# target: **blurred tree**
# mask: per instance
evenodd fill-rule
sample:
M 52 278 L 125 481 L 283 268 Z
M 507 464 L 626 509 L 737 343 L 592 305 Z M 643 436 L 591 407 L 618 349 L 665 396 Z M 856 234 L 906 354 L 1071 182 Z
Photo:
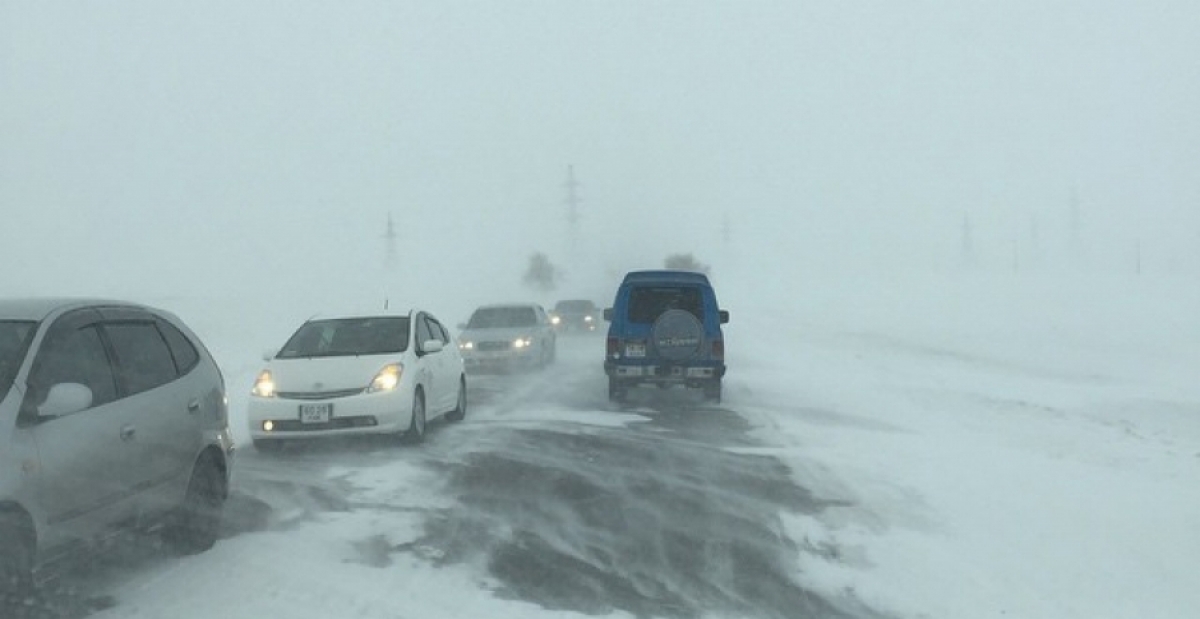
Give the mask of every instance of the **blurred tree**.
M 528 286 L 546 292 L 554 290 L 560 277 L 558 270 L 543 252 L 535 252 L 530 257 L 523 281 Z
M 664 262 L 665 268 L 672 269 L 695 271 L 708 275 L 710 271 L 709 265 L 701 263 L 690 253 L 685 254 L 674 254 L 667 256 Z

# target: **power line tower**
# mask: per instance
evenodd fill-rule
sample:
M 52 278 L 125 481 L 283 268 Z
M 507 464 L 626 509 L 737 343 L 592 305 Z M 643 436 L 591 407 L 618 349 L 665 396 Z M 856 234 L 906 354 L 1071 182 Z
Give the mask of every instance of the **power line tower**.
M 564 202 L 567 207 L 567 222 L 573 236 L 577 234 L 577 229 L 580 217 L 580 205 L 582 201 L 578 191 L 581 185 L 576 179 L 573 165 L 568 165 L 567 172 L 567 179 L 565 183 L 566 195 Z
M 387 218 L 387 223 L 385 232 L 383 236 L 385 243 L 385 266 L 389 268 L 396 266 L 397 250 L 397 234 L 391 213 L 389 212 Z

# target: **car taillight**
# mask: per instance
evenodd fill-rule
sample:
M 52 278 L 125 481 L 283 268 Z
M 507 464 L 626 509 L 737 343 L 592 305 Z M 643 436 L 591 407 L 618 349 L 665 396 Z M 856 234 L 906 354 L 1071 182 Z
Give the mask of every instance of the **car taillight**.
M 608 337 L 607 340 L 607 356 L 612 357 L 618 356 L 619 352 L 619 339 L 614 337 Z
M 718 339 L 712 342 L 712 357 L 718 359 L 723 359 L 724 353 L 724 347 L 723 340 Z

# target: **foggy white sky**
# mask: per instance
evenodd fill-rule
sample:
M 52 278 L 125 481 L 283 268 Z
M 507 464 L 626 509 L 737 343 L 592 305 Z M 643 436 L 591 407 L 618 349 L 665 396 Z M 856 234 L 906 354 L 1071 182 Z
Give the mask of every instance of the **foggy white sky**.
M 1193 1 L 607 2 L 6 2 L 0 5 L 0 237 L 9 290 L 46 293 L 129 289 L 181 273 L 210 285 L 257 281 L 302 286 L 308 273 L 326 278 L 378 267 L 385 214 L 396 215 L 404 243 L 467 258 L 456 267 L 484 279 L 517 278 L 528 252 L 563 253 L 562 190 L 566 164 L 574 164 L 584 186 L 587 252 L 615 267 L 648 266 L 670 250 L 713 256 L 727 214 L 744 261 L 759 249 L 802 260 L 842 251 L 850 263 L 873 253 L 926 265 L 955 252 L 962 216 L 970 212 L 981 253 L 1027 242 L 1033 225 L 1047 246 L 1067 235 L 1069 196 L 1076 190 L 1097 251 L 1145 238 L 1147 247 L 1178 260 L 1200 262 L 1200 4 Z

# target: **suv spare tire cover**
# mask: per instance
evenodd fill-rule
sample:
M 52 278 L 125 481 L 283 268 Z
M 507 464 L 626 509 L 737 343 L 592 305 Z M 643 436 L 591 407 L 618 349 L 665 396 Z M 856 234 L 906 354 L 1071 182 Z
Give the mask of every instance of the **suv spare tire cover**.
M 665 312 L 655 321 L 652 331 L 652 342 L 658 356 L 671 361 L 682 361 L 696 357 L 700 352 L 704 337 L 703 324 L 690 312 L 678 309 L 672 309 Z

